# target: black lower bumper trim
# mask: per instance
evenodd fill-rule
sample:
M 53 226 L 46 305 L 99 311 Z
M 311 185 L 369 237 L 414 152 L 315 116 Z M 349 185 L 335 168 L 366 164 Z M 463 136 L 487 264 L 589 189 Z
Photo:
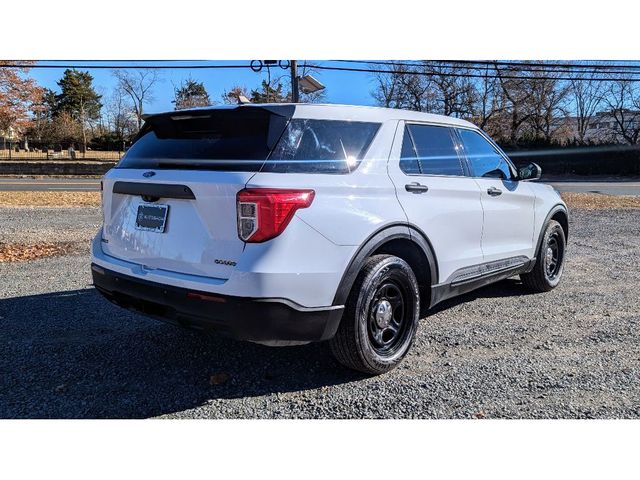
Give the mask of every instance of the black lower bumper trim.
M 313 309 L 301 307 L 283 299 L 262 299 L 228 296 L 164 285 L 121 274 L 92 264 L 92 272 L 94 285 L 98 291 L 110 301 L 122 307 L 136 311 L 157 319 L 188 327 L 216 330 L 238 339 L 264 343 L 278 344 L 310 342 L 325 340 L 335 336 L 344 308 Z

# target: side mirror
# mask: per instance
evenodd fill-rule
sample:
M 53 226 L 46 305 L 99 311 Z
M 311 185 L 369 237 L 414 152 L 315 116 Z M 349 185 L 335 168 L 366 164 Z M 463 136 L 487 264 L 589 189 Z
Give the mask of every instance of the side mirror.
M 518 168 L 518 179 L 523 181 L 528 180 L 537 180 L 541 178 L 542 171 L 540 166 L 535 163 L 531 162 Z

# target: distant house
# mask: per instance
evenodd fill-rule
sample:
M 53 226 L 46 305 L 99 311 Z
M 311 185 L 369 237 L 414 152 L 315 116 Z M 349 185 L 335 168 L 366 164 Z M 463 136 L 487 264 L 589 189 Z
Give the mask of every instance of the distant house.
M 585 140 L 596 143 L 607 142 L 615 142 L 626 143 L 621 134 L 621 127 L 619 121 L 623 121 L 627 129 L 631 130 L 636 129 L 640 130 L 640 110 L 635 110 L 624 109 L 617 111 L 604 111 L 598 112 L 590 119 L 585 132 Z M 564 128 L 564 132 L 568 141 L 572 138 L 578 138 L 578 119 L 574 116 L 567 116 L 560 120 Z
M 6 130 L 0 130 L 0 148 L 6 149 L 9 148 L 9 143 L 16 141 L 16 134 L 15 130 L 11 127 Z

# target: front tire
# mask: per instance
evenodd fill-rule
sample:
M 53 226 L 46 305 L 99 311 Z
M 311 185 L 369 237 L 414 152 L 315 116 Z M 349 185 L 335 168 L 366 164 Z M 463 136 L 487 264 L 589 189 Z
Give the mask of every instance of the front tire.
M 376 375 L 390 371 L 400 363 L 411 347 L 415 336 L 420 311 L 418 282 L 412 269 L 403 259 L 390 255 L 374 255 L 368 259 L 356 279 L 347 301 L 345 312 L 335 337 L 330 340 L 330 348 L 335 358 L 346 367 L 369 374 Z
M 559 283 L 563 274 L 566 246 L 566 239 L 564 231 L 559 222 L 551 219 L 546 226 L 541 244 L 537 253 L 536 263 L 532 271 L 525 274 L 520 275 L 523 284 L 530 289 L 537 292 L 547 292 L 555 288 Z

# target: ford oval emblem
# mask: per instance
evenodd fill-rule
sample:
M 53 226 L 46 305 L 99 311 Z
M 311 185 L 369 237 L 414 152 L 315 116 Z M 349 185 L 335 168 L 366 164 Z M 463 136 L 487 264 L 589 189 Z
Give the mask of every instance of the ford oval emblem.
M 148 172 L 144 172 L 143 175 L 146 178 L 154 177 L 155 173 L 154 171 L 146 171 Z

